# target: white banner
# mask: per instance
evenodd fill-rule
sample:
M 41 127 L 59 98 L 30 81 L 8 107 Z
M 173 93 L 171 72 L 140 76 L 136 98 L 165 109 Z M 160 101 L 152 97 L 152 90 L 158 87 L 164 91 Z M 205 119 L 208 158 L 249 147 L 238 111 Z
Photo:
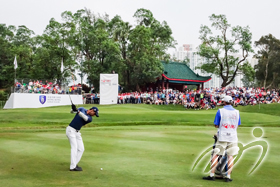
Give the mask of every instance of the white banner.
M 100 74 L 100 105 L 113 104 L 117 104 L 118 94 L 118 74 Z
M 20 108 L 37 108 L 55 106 L 71 105 L 71 101 L 70 100 L 69 95 L 59 94 L 40 94 L 16 93 L 12 93 L 9 99 L 6 103 L 4 107 L 4 109 Z M 72 100 L 73 104 L 83 104 L 83 100 L 82 95 L 70 95 L 70 96 Z

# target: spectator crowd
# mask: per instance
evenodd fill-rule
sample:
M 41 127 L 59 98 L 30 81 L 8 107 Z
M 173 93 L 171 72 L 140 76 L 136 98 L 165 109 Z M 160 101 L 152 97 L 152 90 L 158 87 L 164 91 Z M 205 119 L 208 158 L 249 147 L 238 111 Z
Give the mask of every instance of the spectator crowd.
M 17 82 L 15 83 L 14 92 L 17 93 L 30 93 L 49 94 L 81 94 L 82 92 L 82 88 L 81 84 L 73 85 L 62 88 L 59 84 L 51 82 L 45 81 L 38 81 L 40 80 L 34 81 L 30 80 L 29 83 L 23 83 Z
M 120 93 L 118 96 L 118 104 L 129 104 L 127 103 L 135 104 L 146 103 L 144 104 L 167 105 L 171 104 L 178 105 L 183 105 L 187 109 L 193 109 L 197 110 L 204 109 L 213 109 L 218 106 L 222 104 L 222 100 L 226 95 L 230 95 L 233 99 L 232 104 L 236 107 L 239 105 L 243 106 L 261 104 L 280 103 L 279 94 L 280 90 L 274 89 L 255 88 L 241 87 L 229 87 L 225 88 L 209 88 L 201 90 L 187 90 L 184 92 L 168 89 L 163 89 L 162 91 L 148 92 L 140 92 Z
M 99 93 L 95 93 L 95 92 L 91 90 L 92 91 L 88 94 L 84 94 L 83 97 L 84 101 L 82 102 L 85 104 L 99 104 L 100 99 L 100 95 Z
M 278 89 L 251 88 L 247 87 L 228 87 L 224 88 L 208 88 L 200 90 L 187 90 L 183 92 L 181 91 L 169 89 L 163 89 L 162 91 L 148 92 L 140 92 L 118 93 L 118 104 L 138 104 L 145 103 L 143 104 L 166 105 L 172 104 L 175 105 L 181 105 L 188 109 L 193 109 L 197 110 L 206 109 L 213 109 L 222 104 L 222 100 L 226 95 L 230 95 L 233 98 L 232 105 L 236 107 L 240 105 L 242 106 L 251 105 L 261 104 L 280 103 L 280 98 L 279 96 L 280 90 Z M 24 83 L 16 82 L 14 89 L 14 92 L 19 93 L 28 93 L 51 94 L 82 94 L 82 88 L 81 84 L 74 85 L 63 88 L 56 83 L 46 81 L 30 80 L 29 83 Z M 92 87 L 89 94 L 83 94 L 84 102 L 86 104 L 98 104 L 100 99 L 100 94 L 95 92 L 94 87 Z

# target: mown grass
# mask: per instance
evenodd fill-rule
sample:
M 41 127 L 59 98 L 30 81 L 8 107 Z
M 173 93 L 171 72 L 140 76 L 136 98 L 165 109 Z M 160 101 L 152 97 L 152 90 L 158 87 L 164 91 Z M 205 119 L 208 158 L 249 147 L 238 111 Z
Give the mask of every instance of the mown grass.
M 204 150 L 211 147 L 213 143 L 212 135 L 217 131 L 213 126 L 214 117 L 217 110 L 198 111 L 186 110 L 179 106 L 121 105 L 112 105 L 108 106 L 98 106 L 100 110 L 100 118 L 94 118 L 93 123 L 81 129 L 85 147 L 85 152 L 79 165 L 83 167 L 84 172 L 68 172 L 70 161 L 70 146 L 64 130 L 74 116 L 69 113 L 69 106 L 34 109 L 24 109 L 0 110 L 0 182 L 1 186 L 17 187 L 44 186 L 72 186 L 125 187 L 136 186 L 154 187 L 161 186 L 165 187 L 206 186 L 225 186 L 224 182 L 220 180 L 213 182 L 203 181 L 202 177 L 208 174 L 202 169 L 209 163 L 209 155 L 205 156 L 193 171 L 192 168 L 195 161 Z M 279 153 L 280 131 L 279 125 L 280 117 L 276 111 L 280 109 L 280 105 L 273 104 L 269 105 L 253 106 L 239 107 L 242 123 L 238 131 L 239 142 L 246 145 L 253 141 L 257 141 L 262 147 L 268 145 L 268 153 L 257 170 L 252 175 L 248 174 L 260 156 L 262 148 L 256 146 L 245 151 L 236 165 L 232 174 L 233 182 L 228 186 L 279 186 L 280 163 L 278 157 Z M 87 108 L 93 105 L 83 105 Z M 262 127 L 255 129 L 253 134 L 254 127 Z
M 109 187 L 138 186 L 152 187 L 159 186 L 169 187 L 202 186 L 225 186 L 224 182 L 220 180 L 214 182 L 204 181 L 201 178 L 207 174 L 203 172 L 203 166 L 207 165 L 209 159 L 209 155 L 204 158 L 202 162 L 192 171 L 193 164 L 198 156 L 207 148 L 211 147 L 213 142 L 212 137 L 216 130 L 212 127 L 180 126 L 156 126 L 147 125 L 145 126 L 130 126 L 94 127 L 83 129 L 82 134 L 85 146 L 85 152 L 79 165 L 83 167 L 84 172 L 68 172 L 70 159 L 70 146 L 65 134 L 65 130 L 60 130 L 45 132 L 26 132 L 0 133 L 0 166 L 1 186 L 20 186 L 24 187 L 37 186 L 97 186 L 101 187 L 105 186 Z M 264 127 L 265 137 L 258 139 L 269 142 L 269 151 L 266 157 L 257 170 L 251 175 L 248 174 L 260 155 L 260 147 L 255 147 L 247 150 L 234 169 L 232 174 L 233 182 L 229 186 L 278 186 L 279 182 L 279 171 L 280 163 L 278 162 L 279 136 L 280 131 L 278 127 Z M 252 130 L 251 126 L 238 129 L 239 135 L 239 140 L 245 144 L 257 139 L 250 134 Z
M 212 126 L 214 120 L 215 114 L 217 110 L 201 110 L 197 111 L 193 110 L 186 110 L 181 106 L 176 106 L 170 105 L 166 106 L 144 105 L 133 105 L 130 104 L 126 105 L 120 105 L 98 106 L 100 111 L 100 118 L 94 118 L 93 122 L 86 127 L 103 126 L 121 126 L 144 125 L 181 125 Z M 0 128 L 5 129 L 27 129 L 32 128 L 36 129 L 49 128 L 63 128 L 67 126 L 73 118 L 73 114 L 69 114 L 70 106 L 63 106 L 61 107 L 53 107 L 34 109 L 22 109 L 0 110 Z M 279 126 L 280 116 L 280 112 L 278 112 L 280 108 L 280 104 L 273 104 L 269 105 L 261 105 L 260 110 L 258 106 L 237 107 L 240 111 L 241 118 L 244 125 L 249 127 L 256 126 L 268 126 L 270 127 Z M 82 105 L 86 108 L 88 108 L 93 105 Z

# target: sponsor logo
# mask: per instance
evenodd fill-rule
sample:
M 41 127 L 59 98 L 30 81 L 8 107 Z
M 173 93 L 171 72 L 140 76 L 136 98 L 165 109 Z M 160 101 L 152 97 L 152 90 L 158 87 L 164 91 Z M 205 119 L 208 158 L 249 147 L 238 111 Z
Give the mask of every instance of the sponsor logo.
M 43 104 L 46 102 L 46 96 L 44 95 L 40 95 L 39 98 L 40 103 Z
M 100 83 L 104 85 L 107 84 L 111 86 L 111 80 L 100 80 Z
M 236 126 L 231 124 L 229 124 L 225 123 L 227 124 L 222 124 L 223 127 L 227 129 L 235 129 Z
M 234 114 L 233 114 L 229 116 L 226 116 L 222 117 L 224 121 L 225 120 L 236 120 L 237 118 L 238 117 Z

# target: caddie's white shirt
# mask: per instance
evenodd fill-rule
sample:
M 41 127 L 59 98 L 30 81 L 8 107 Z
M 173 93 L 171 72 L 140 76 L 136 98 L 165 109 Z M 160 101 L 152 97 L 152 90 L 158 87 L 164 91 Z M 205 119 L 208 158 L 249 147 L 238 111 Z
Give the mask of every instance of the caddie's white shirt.
M 220 111 L 221 118 L 218 132 L 218 137 L 219 141 L 224 142 L 238 142 L 237 133 L 237 129 L 239 121 L 239 111 L 237 110 L 228 110 L 224 108 L 223 107 Z

